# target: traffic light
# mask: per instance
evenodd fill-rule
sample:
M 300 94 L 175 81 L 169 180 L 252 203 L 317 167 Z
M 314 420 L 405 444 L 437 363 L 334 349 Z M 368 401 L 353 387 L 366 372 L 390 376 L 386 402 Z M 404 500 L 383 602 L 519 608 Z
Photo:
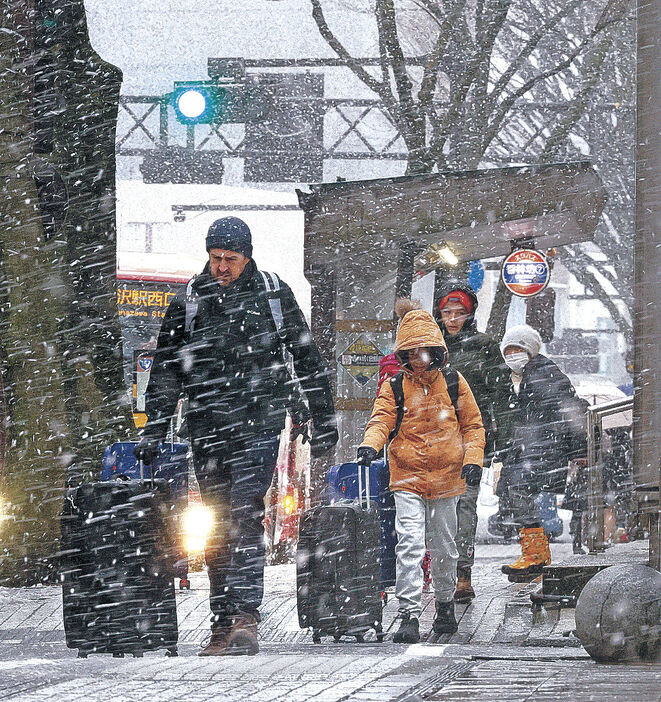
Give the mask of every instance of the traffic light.
M 189 125 L 202 124 L 241 123 L 261 120 L 267 114 L 272 98 L 272 87 L 268 85 L 260 85 L 250 77 L 241 82 L 227 83 L 216 80 L 175 82 L 171 98 L 176 117 L 181 123 Z
M 237 86 L 219 85 L 216 81 L 175 82 L 172 97 L 172 103 L 177 119 L 184 124 L 206 124 L 235 121 L 232 119 L 236 100 Z

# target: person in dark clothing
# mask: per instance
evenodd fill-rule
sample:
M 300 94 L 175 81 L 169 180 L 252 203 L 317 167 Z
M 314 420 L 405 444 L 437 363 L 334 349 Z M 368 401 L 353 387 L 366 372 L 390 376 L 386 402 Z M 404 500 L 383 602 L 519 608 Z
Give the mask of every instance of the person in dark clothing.
M 565 491 L 569 460 L 585 459 L 587 451 L 586 403 L 578 397 L 570 381 L 550 359 L 540 353 L 542 341 L 537 331 L 525 324 L 508 329 L 500 345 L 506 363 L 511 371 L 508 382 L 509 396 L 506 405 L 499 410 L 500 426 L 499 438 L 507 437 L 499 451 L 503 464 L 498 490 L 499 496 L 507 498 L 515 522 L 519 527 L 522 556 L 514 563 L 501 568 L 514 581 L 522 581 L 536 576 L 551 559 L 548 536 L 544 532 L 534 499 L 543 491 L 556 493 Z
M 188 397 L 187 419 L 195 469 L 203 501 L 214 513 L 214 529 L 208 540 L 205 554 L 210 580 L 211 640 L 200 656 L 258 652 L 257 626 L 263 593 L 264 557 L 264 497 L 271 482 L 287 411 L 295 413 L 293 424 L 301 426 L 311 414 L 313 425 L 311 445 L 314 457 L 327 452 L 338 442 L 337 427 L 328 373 L 291 289 L 272 274 L 259 272 L 253 260 L 250 228 L 239 218 L 227 217 L 212 223 L 205 241 L 210 260 L 202 272 L 190 282 L 185 293 L 178 294 L 167 309 L 159 335 L 146 396 L 147 425 L 135 455 L 150 463 L 159 442 L 164 439 L 181 395 Z M 284 353 L 291 355 L 296 379 L 288 371 Z
M 486 434 L 485 465 L 489 465 L 494 454 L 496 443 L 495 407 L 499 405 L 498 393 L 502 393 L 503 383 L 509 372 L 504 364 L 497 342 L 486 334 L 476 331 L 475 314 L 478 304 L 477 296 L 470 286 L 452 280 L 440 293 L 440 298 L 435 305 L 435 318 L 441 329 L 448 349 L 449 363 L 464 376 L 472 391 L 481 413 Z M 457 585 L 454 598 L 459 603 L 468 603 L 476 596 L 471 581 L 471 572 L 474 560 L 474 545 L 477 526 L 477 504 L 480 480 L 476 474 L 472 484 L 467 481 L 465 494 L 460 496 L 457 506 L 457 545 L 459 556 L 457 567 Z

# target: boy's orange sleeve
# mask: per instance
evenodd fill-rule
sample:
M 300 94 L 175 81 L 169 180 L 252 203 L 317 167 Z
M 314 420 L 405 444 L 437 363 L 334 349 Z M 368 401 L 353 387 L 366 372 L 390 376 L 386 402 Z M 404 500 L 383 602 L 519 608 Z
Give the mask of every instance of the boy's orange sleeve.
M 390 382 L 386 381 L 382 385 L 373 407 L 371 417 L 367 424 L 363 440 L 360 446 L 369 446 L 373 448 L 378 452 L 384 447 L 391 433 L 395 428 L 397 412 L 395 400 Z
M 485 432 L 480 411 L 469 386 L 462 374 L 458 372 L 459 380 L 459 389 L 457 415 L 463 440 L 464 450 L 463 465 L 472 464 L 483 465 L 485 444 Z

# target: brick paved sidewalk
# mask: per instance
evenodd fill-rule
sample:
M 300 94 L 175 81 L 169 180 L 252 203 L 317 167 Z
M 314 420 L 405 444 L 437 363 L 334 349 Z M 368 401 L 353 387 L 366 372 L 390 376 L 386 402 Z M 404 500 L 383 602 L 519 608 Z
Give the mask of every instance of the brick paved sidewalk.
M 59 587 L 39 587 L 14 590 L 0 589 L 0 692 L 5 700 L 27 702 L 48 700 L 101 702 L 112 696 L 113 702 L 147 700 L 196 702 L 206 700 L 241 700 L 278 702 L 341 702 L 348 699 L 363 702 L 420 702 L 424 700 L 526 700 L 661 701 L 661 669 L 657 666 L 603 666 L 592 662 L 580 647 L 559 647 L 569 641 L 561 634 L 574 624 L 569 618 L 550 620 L 531 628 L 530 622 L 504 618 L 515 602 L 527 598 L 525 586 L 508 583 L 498 567 L 517 553 L 518 546 L 479 546 L 474 577 L 478 598 L 471 606 L 459 608 L 460 630 L 442 643 L 411 646 L 371 642 L 361 645 L 350 641 L 334 643 L 331 637 L 319 646 L 312 643 L 310 633 L 299 630 L 295 602 L 293 565 L 267 569 L 266 592 L 260 629 L 261 651 L 257 658 L 238 657 L 215 659 L 198 659 L 199 642 L 208 634 L 208 583 L 205 573 L 193 574 L 191 592 L 177 592 L 180 639 L 180 658 L 166 658 L 161 651 L 148 654 L 142 659 L 93 656 L 83 661 L 65 647 Z M 433 613 L 433 596 L 428 594 L 421 623 L 423 632 L 430 630 Z M 384 626 L 392 632 L 397 603 L 391 598 L 384 612 Z M 556 543 L 553 556 L 559 557 L 570 547 Z

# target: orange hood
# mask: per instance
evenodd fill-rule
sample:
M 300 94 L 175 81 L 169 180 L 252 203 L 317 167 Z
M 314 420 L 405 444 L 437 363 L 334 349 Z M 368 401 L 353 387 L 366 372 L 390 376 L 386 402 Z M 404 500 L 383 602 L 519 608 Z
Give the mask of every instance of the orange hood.
M 404 315 L 397 330 L 394 353 L 422 347 L 442 347 L 447 354 L 447 348 L 441 330 L 431 314 L 423 310 L 413 310 Z

